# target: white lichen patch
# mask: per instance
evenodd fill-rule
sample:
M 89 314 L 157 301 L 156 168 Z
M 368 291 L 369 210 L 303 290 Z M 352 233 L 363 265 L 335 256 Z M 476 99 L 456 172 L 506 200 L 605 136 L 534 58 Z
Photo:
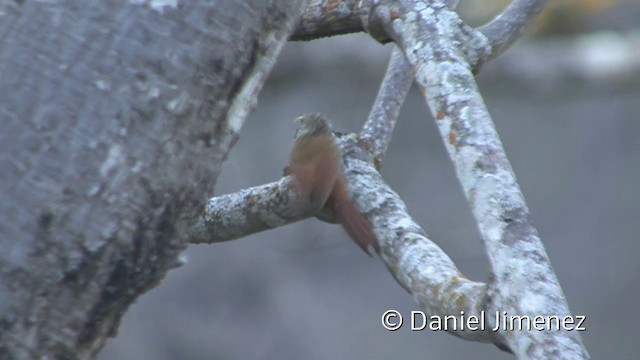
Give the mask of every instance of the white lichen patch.
M 479 224 L 480 230 L 486 241 L 497 242 L 501 240 L 507 224 L 502 219 L 503 211 L 499 199 L 500 195 L 503 190 L 503 183 L 497 179 L 494 175 L 486 174 L 481 176 L 477 183 L 474 194 L 476 200 L 471 204 L 473 212 Z
M 182 115 L 186 114 L 188 108 L 189 102 L 189 96 L 187 92 L 183 92 L 168 102 L 166 108 L 167 110 L 176 115 Z
M 103 80 L 97 80 L 93 82 L 96 87 L 97 88 L 102 91 L 106 91 L 110 89 L 110 85 L 107 81 Z
M 475 187 L 477 183 L 476 173 L 476 165 L 482 153 L 476 148 L 472 146 L 461 146 L 458 150 L 454 159 L 457 165 L 456 170 L 464 192 L 468 199 L 472 196 L 472 191 Z
M 165 8 L 169 8 L 176 9 L 178 2 L 178 0 L 130 0 L 131 3 L 135 5 L 144 5 L 148 6 L 152 9 L 161 13 L 164 13 Z
M 100 172 L 101 176 L 106 177 L 111 171 L 113 169 L 122 163 L 125 159 L 124 160 L 123 150 L 121 146 L 115 143 L 109 150 L 106 158 L 100 167 Z

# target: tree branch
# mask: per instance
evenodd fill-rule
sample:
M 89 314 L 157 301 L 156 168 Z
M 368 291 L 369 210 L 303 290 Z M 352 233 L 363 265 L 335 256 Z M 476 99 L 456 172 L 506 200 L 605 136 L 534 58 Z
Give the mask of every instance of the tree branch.
M 300 20 L 296 29 L 290 37 L 289 41 L 306 41 L 324 37 L 365 31 L 361 17 L 360 18 L 358 8 L 360 0 L 311 0 Z M 455 8 L 460 0 L 448 0 L 447 2 L 451 10 Z M 382 42 L 388 42 L 390 38 L 378 39 Z
M 461 274 L 452 261 L 439 247 L 428 238 L 425 232 L 410 216 L 403 201 L 385 182 L 372 164 L 372 157 L 356 135 L 350 134 L 336 138 L 342 153 L 345 176 L 349 184 L 350 194 L 362 212 L 372 223 L 382 249 L 380 255 L 389 270 L 401 285 L 432 315 L 446 316 L 450 314 L 480 317 L 486 303 L 487 295 L 487 284 L 470 281 Z M 312 216 L 312 209 L 301 206 L 292 206 L 297 200 L 297 195 L 292 185 L 290 177 L 284 177 L 279 181 L 210 199 L 201 222 L 192 233 L 191 243 L 211 243 L 235 239 L 261 231 L 274 228 Z M 506 348 L 501 333 L 489 331 L 463 331 L 450 327 L 450 332 L 462 338 L 469 340 L 493 343 L 502 348 Z M 493 327 L 491 318 L 487 326 Z
M 391 36 L 383 29 L 385 25 L 393 21 L 395 4 L 377 0 L 364 0 L 359 2 L 354 0 L 314 0 L 307 8 L 290 40 L 309 40 L 336 35 L 356 32 L 367 31 L 377 40 L 383 43 L 391 41 Z M 465 37 L 468 41 L 461 43 L 463 50 L 475 70 L 488 61 L 498 56 L 508 49 L 523 33 L 527 27 L 541 12 L 548 0 L 514 0 L 507 8 L 493 20 L 477 29 L 470 28 L 466 25 L 456 16 L 458 26 L 466 32 Z M 446 4 L 450 10 L 457 6 L 458 0 L 431 1 L 430 9 Z M 382 20 L 368 17 L 376 7 L 382 7 L 389 10 Z M 414 9 L 424 8 L 417 3 L 418 7 Z
M 368 118 L 361 133 L 361 139 L 366 143 L 374 157 L 374 163 L 379 170 L 381 168 L 383 159 L 388 147 L 395 124 L 404 101 L 413 81 L 413 75 L 412 70 L 406 61 L 404 56 L 398 47 L 394 46 L 389 63 L 388 68 L 378 94 Z
M 293 205 L 298 203 L 298 195 L 292 185 L 290 177 L 284 177 L 279 181 L 242 190 L 236 193 L 219 196 L 209 200 L 202 218 L 191 228 L 190 243 L 212 243 L 232 240 L 301 220 L 314 215 L 312 210 Z M 368 119 L 364 126 L 361 137 L 362 142 L 373 156 L 376 168 L 380 168 L 385 153 L 387 149 L 398 114 L 412 83 L 413 76 L 412 71 L 400 50 L 394 46 L 387 71 L 376 100 Z M 319 218 L 327 220 L 324 216 Z
M 416 0 L 397 1 L 392 12 L 384 6 L 377 6 L 369 17 L 377 17 L 380 22 L 387 25 L 387 31 L 402 48 L 415 72 L 416 79 L 435 118 L 483 238 L 495 278 L 493 284 L 488 308 L 518 315 L 570 315 L 570 311 L 546 253 L 529 216 L 529 212 L 490 116 L 479 92 L 469 64 L 458 47 L 467 36 L 456 15 L 440 2 L 425 4 Z M 527 331 L 507 332 L 503 329 L 509 347 L 522 359 L 548 359 L 558 354 L 577 359 L 589 357 L 577 332 Z M 394 19 L 389 22 L 390 12 Z
M 390 137 L 400 105 L 406 93 L 393 96 L 385 92 L 396 82 L 403 89 L 408 80 L 396 52 L 392 57 L 386 79 L 361 137 L 342 135 L 339 140 L 351 195 L 360 209 L 371 222 L 382 247 L 380 256 L 400 284 L 411 293 L 431 315 L 458 315 L 463 311 L 469 316 L 479 316 L 484 311 L 531 317 L 551 315 L 562 317 L 571 314 L 543 246 L 531 221 L 527 207 L 492 121 L 476 85 L 472 69 L 506 49 L 522 32 L 525 26 L 539 11 L 542 2 L 517 1 L 504 12 L 519 18 L 512 22 L 499 17 L 482 29 L 487 35 L 466 25 L 441 1 L 398 0 L 389 5 L 379 0 L 362 0 L 357 10 L 367 31 L 381 42 L 390 36 L 402 49 L 436 121 L 484 240 L 494 276 L 488 285 L 469 281 L 460 274 L 448 256 L 427 238 L 425 232 L 408 216 L 403 202 L 382 180 L 370 163 L 380 164 Z M 294 214 L 287 212 L 291 199 L 289 180 L 285 180 L 212 200 L 217 207 L 227 207 L 228 214 L 205 216 L 196 241 L 201 242 L 216 238 L 236 237 L 278 226 L 310 215 L 306 209 Z M 450 331 L 463 338 L 494 343 L 501 348 L 511 350 L 521 359 L 546 359 L 558 354 L 572 358 L 589 358 L 578 333 L 566 331 L 509 331 L 502 327 L 495 331 Z M 324 27 L 316 18 L 309 18 L 304 35 L 311 38 Z M 340 12 L 341 23 L 355 24 L 346 13 Z M 227 230 L 228 223 L 243 229 Z M 350 1 L 351 6 L 343 10 L 356 12 Z M 385 109 L 385 101 L 394 104 Z M 314 3 L 325 11 L 320 2 Z
M 498 56 L 508 49 L 523 33 L 527 27 L 539 14 L 549 0 L 514 0 L 507 8 L 492 21 L 477 29 L 488 37 L 492 50 L 489 57 L 482 60 L 485 62 Z
M 311 209 L 292 205 L 297 204 L 298 194 L 295 190 L 291 177 L 287 176 L 279 181 L 242 190 L 236 193 L 219 196 L 210 199 L 200 221 L 192 229 L 190 235 L 190 243 L 212 243 L 233 240 L 259 232 L 271 229 L 313 216 Z
M 308 40 L 349 33 L 360 32 L 364 30 L 359 16 L 356 10 L 358 2 L 357 0 L 312 0 L 307 7 L 290 39 L 291 41 Z
M 479 316 L 484 308 L 487 290 L 486 284 L 469 281 L 461 274 L 452 261 L 440 248 L 427 237 L 426 233 L 410 216 L 403 201 L 384 181 L 372 164 L 372 156 L 361 145 L 358 137 L 351 134 L 339 138 L 345 173 L 353 200 L 372 224 L 382 249 L 380 256 L 393 276 L 427 311 L 429 315 L 441 316 L 466 314 L 472 316 Z M 494 343 L 499 347 L 505 349 L 501 334 L 488 331 L 461 331 L 449 327 L 448 332 L 468 340 Z

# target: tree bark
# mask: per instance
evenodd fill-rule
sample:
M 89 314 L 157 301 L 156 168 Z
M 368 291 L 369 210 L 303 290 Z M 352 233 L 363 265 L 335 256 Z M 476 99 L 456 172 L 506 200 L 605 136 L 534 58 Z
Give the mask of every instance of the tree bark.
M 186 246 L 188 229 L 200 215 L 217 179 L 221 164 L 238 137 L 239 130 L 282 44 L 286 41 L 304 6 L 303 0 L 189 1 L 127 1 L 6 2 L 0 5 L 0 215 L 0 352 L 2 359 L 61 359 L 92 358 L 115 331 L 123 314 L 138 296 L 158 284 L 169 269 L 180 265 L 179 255 Z

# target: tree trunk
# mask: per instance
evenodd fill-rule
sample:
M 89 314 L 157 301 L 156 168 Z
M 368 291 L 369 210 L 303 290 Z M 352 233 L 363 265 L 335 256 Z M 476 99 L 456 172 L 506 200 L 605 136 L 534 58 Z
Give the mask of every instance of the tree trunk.
M 239 128 L 279 50 L 291 30 L 304 4 L 301 0 L 203 1 L 127 1 L 4 2 L 0 7 L 0 209 L 0 357 L 4 359 L 91 358 L 117 329 L 120 318 L 137 297 L 159 283 L 169 269 L 180 265 L 179 254 L 185 248 L 189 227 L 201 212 L 217 178 L 221 164 L 238 136 Z

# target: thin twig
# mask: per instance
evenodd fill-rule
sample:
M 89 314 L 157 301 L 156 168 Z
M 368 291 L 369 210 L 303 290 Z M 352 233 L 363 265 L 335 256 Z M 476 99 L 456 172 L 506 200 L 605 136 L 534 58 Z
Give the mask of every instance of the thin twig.
M 514 0 L 505 10 L 490 22 L 477 29 L 488 37 L 492 50 L 488 58 L 482 60 L 483 63 L 497 57 L 505 51 L 521 36 L 528 26 L 539 14 L 548 2 L 548 0 Z
M 398 47 L 394 45 L 389 63 L 388 68 L 378 94 L 368 118 L 364 126 L 360 137 L 362 141 L 366 143 L 374 157 L 374 162 L 377 168 L 381 168 L 382 162 L 387 149 L 401 108 L 404 102 L 413 81 L 413 75 L 412 70 L 401 51 Z

